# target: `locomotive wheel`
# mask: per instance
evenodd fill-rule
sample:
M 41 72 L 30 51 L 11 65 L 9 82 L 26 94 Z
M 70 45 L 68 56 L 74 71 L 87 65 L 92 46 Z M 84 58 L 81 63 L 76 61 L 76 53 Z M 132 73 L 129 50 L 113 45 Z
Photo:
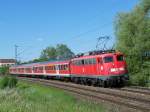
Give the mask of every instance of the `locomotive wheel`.
M 79 84 L 79 78 L 74 78 L 74 82 L 77 84 Z
M 87 85 L 90 86 L 92 85 L 92 80 L 91 79 L 87 79 L 86 82 Z
M 91 85 L 94 86 L 96 86 L 97 82 L 97 80 L 96 79 L 92 79 L 91 81 Z
M 86 85 L 86 82 L 84 78 L 82 78 L 81 77 L 80 82 L 82 85 Z
M 108 88 L 108 82 L 107 81 L 103 81 L 102 83 L 102 87 L 106 88 L 107 86 Z

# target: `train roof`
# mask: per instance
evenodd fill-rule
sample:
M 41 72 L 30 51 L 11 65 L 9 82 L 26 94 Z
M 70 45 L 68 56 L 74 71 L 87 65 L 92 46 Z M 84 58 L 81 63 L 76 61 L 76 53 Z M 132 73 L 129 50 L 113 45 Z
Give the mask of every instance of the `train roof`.
M 75 60 L 82 59 L 90 58 L 101 57 L 99 56 L 103 57 L 107 56 L 120 54 L 123 55 L 123 53 L 115 51 L 116 50 L 111 50 L 107 51 L 94 51 L 83 54 L 83 53 L 75 56 L 72 60 Z
M 56 60 L 58 61 L 54 60 L 56 61 L 47 61 L 34 63 L 24 64 L 16 65 L 10 66 L 13 67 L 26 67 L 37 66 L 42 65 L 55 64 L 60 64 L 69 63 L 69 60 L 60 60 L 62 61 L 58 60 L 60 61 Z

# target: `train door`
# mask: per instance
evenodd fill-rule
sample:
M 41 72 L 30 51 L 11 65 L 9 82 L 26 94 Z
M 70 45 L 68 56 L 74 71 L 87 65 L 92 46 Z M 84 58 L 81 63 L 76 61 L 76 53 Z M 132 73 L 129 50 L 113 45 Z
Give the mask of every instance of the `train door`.
M 97 73 L 98 75 L 102 75 L 104 70 L 103 62 L 102 57 L 98 57 L 100 58 L 97 58 Z
M 56 73 L 58 76 L 59 72 L 59 65 L 55 65 L 56 69 Z
M 84 60 L 81 60 L 81 74 L 85 75 L 85 68 L 86 70 Z

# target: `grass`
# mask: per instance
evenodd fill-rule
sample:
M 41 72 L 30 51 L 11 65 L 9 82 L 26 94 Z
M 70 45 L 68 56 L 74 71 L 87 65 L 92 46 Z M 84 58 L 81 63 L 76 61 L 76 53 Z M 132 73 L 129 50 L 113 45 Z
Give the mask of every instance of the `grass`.
M 11 88 L 13 89 L 8 88 L 4 89 L 0 89 L 0 112 L 104 112 L 106 111 L 104 107 L 99 104 L 94 104 L 90 102 L 82 101 L 78 99 L 75 98 L 69 94 L 61 90 L 53 88 L 42 86 L 34 84 L 29 84 L 21 82 L 19 82 L 16 88 Z

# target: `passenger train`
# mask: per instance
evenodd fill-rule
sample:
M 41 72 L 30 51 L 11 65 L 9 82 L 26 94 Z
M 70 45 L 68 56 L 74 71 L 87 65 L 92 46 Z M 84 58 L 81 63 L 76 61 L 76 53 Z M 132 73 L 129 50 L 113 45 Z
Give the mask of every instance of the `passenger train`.
M 85 54 L 76 55 L 75 57 L 69 60 L 61 61 L 51 61 L 35 63 L 11 66 L 9 71 L 11 75 L 23 76 L 36 77 L 43 77 L 52 79 L 56 79 L 72 81 L 76 83 L 78 83 L 88 85 L 102 86 L 105 87 L 116 86 L 125 85 L 123 84 L 129 80 L 129 79 L 127 67 L 124 54 L 113 50 L 109 50 L 105 51 L 95 51 L 89 52 Z

